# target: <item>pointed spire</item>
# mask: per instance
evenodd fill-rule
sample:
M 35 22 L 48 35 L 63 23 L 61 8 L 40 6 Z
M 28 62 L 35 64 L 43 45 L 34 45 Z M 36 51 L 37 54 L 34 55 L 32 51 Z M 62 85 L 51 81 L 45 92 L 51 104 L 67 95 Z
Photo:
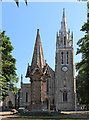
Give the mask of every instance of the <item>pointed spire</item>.
M 23 83 L 23 75 L 21 73 L 21 83 Z
M 70 33 L 70 28 L 68 31 L 69 35 Z
M 63 15 L 61 25 L 61 31 L 63 32 L 67 31 L 65 32 L 69 31 L 67 29 L 67 25 L 65 13 L 65 8 L 63 8 Z
M 57 34 L 57 39 L 59 36 L 58 35 L 58 31 Z
M 59 36 L 57 31 L 57 35 L 56 44 L 56 46 L 59 41 Z
M 36 68 L 37 66 L 42 69 L 45 65 L 45 62 L 43 52 L 42 46 L 41 42 L 40 37 L 39 29 L 37 29 L 37 34 L 36 41 L 35 45 L 34 50 L 32 61 L 31 68 L 32 69 Z
M 65 8 L 63 8 L 63 17 L 65 20 Z
M 71 34 L 73 40 L 73 31 Z
M 22 89 L 23 81 L 23 75 L 21 73 L 21 87 Z
M 73 31 L 71 34 L 72 42 L 72 47 L 73 45 Z

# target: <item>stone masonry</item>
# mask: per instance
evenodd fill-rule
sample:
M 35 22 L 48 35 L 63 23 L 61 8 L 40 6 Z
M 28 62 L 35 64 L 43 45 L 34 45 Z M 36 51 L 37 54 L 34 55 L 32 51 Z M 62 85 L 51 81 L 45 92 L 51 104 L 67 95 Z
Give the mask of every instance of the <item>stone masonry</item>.
M 42 46 L 40 36 L 39 29 L 37 29 L 37 33 L 35 45 L 33 54 L 32 61 L 31 65 L 28 64 L 27 70 L 26 77 L 30 79 L 30 83 L 28 84 L 24 84 L 21 79 L 21 83 L 20 98 L 19 96 L 20 102 L 20 106 L 26 107 L 31 110 L 44 110 L 42 109 L 49 110 L 53 110 L 53 109 L 58 111 L 59 110 L 75 110 L 76 106 L 76 81 L 75 76 L 74 59 L 73 40 L 73 34 L 74 33 L 70 34 L 70 30 L 68 31 L 67 27 L 67 23 L 65 13 L 65 9 L 63 9 L 63 15 L 61 24 L 61 28 L 57 34 L 56 48 L 55 63 L 55 71 L 53 71 L 51 67 L 46 63 L 44 58 Z M 21 78 L 22 80 L 22 77 Z

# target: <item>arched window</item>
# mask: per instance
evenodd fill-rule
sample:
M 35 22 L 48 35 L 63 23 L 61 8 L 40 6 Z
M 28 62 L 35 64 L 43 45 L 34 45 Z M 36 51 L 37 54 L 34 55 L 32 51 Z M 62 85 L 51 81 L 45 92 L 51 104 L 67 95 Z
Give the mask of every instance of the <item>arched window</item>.
M 63 64 L 63 52 L 61 52 L 61 64 Z
M 69 64 L 69 58 L 68 60 L 69 55 L 67 51 L 66 56 L 66 63 Z
M 67 102 L 67 92 L 65 90 L 63 93 L 63 102 Z
M 66 37 L 64 37 L 64 45 L 66 45 Z
M 26 91 L 26 102 L 28 102 L 28 93 Z

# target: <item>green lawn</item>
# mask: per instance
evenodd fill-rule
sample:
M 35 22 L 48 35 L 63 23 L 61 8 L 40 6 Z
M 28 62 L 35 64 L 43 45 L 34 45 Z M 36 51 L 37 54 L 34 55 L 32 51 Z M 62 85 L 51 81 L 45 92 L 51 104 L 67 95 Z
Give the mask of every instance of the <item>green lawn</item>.
M 55 119 L 36 119 L 24 118 L 4 118 L 1 120 L 57 120 Z M 57 119 L 60 120 L 77 120 L 75 119 Z M 76 119 L 79 120 L 89 120 L 89 119 Z

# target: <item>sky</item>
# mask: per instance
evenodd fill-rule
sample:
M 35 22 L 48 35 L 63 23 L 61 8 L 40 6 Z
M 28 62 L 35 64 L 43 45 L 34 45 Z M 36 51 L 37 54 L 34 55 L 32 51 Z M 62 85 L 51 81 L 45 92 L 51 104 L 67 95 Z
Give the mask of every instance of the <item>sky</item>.
M 29 2 L 75 2 L 79 0 L 77 0 L 27 0 Z M 1 0 L 4 2 L 13 2 L 15 0 Z M 25 0 L 19 0 L 20 2 L 24 2 Z M 85 0 L 86 1 L 88 0 Z M 83 0 L 82 0 L 82 1 L 83 1 Z
M 62 17 L 63 12 L 63 8 L 65 8 L 66 17 L 67 21 L 67 26 L 71 31 L 72 32 L 73 30 L 74 36 L 74 63 L 76 63 L 80 61 L 81 60 L 81 56 L 79 55 L 76 56 L 76 51 L 78 47 L 77 44 L 78 41 L 84 34 L 85 33 L 80 31 L 80 30 L 82 26 L 87 20 L 87 9 L 86 2 L 29 2 L 27 7 L 25 4 L 26 3 L 21 2 L 19 7 L 16 6 L 15 2 L 2 2 L 4 3 L 0 3 L 0 8 L 2 5 L 2 12 L 0 12 L 0 15 L 2 18 L 0 22 L 0 27 L 2 31 L 5 30 L 8 37 L 10 37 L 10 40 L 14 49 L 12 53 L 13 56 L 16 60 L 16 65 L 17 71 L 16 71 L 19 78 L 19 83 L 15 85 L 17 85 L 17 87 L 20 87 L 20 78 L 22 73 L 23 75 L 23 79 L 24 83 L 29 82 L 29 79 L 25 78 L 26 73 L 27 69 L 28 63 L 31 64 L 32 57 L 35 43 L 37 31 L 38 27 L 39 28 L 42 45 L 43 49 L 44 57 L 47 62 L 52 69 L 55 70 L 55 61 L 56 41 L 56 36 L 58 31 L 60 30 Z

